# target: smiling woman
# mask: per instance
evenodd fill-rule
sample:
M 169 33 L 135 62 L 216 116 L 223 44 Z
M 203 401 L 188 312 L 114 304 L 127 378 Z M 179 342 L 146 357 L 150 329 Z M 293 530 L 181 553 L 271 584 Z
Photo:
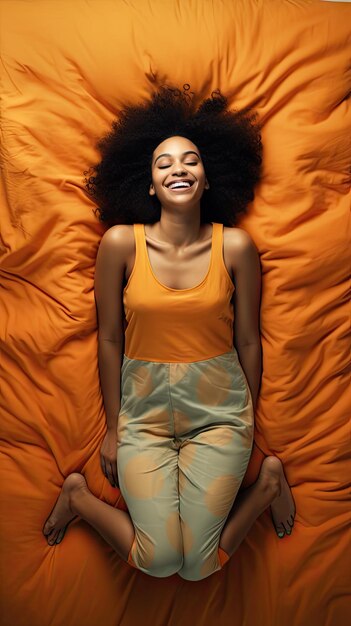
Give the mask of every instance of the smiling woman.
M 162 210 L 166 208 L 173 215 L 173 219 L 178 220 L 177 215 L 184 217 L 194 212 L 199 213 L 199 219 L 201 223 L 201 205 L 203 193 L 210 188 L 206 175 L 203 162 L 198 147 L 188 138 L 180 136 L 174 136 L 164 140 L 155 149 L 152 156 L 151 174 L 152 180 L 149 189 L 150 196 L 156 196 L 161 204 Z M 192 233 L 182 233 L 182 242 L 186 243 Z M 180 196 L 179 202 L 175 199 Z
M 152 161 L 155 148 L 168 137 L 183 136 L 192 142 L 192 148 L 183 152 L 184 164 L 190 169 L 201 164 L 210 184 L 201 200 L 201 222 L 218 221 L 227 226 L 234 225 L 239 215 L 245 212 L 249 203 L 254 200 L 254 188 L 260 179 L 262 159 L 261 127 L 257 119 L 257 113 L 248 107 L 238 110 L 228 110 L 228 100 L 219 90 L 215 91 L 196 108 L 195 98 L 191 99 L 188 93 L 190 85 L 184 84 L 184 92 L 164 85 L 152 96 L 151 101 L 144 104 L 127 106 L 120 113 L 119 118 L 114 121 L 111 130 L 96 144 L 103 158 L 84 173 L 87 192 L 98 205 L 96 210 L 101 220 L 110 226 L 114 224 L 153 223 L 161 218 L 161 200 L 156 194 L 147 194 L 151 181 L 151 171 L 155 172 L 156 165 L 166 172 L 174 157 L 164 149 Z M 187 192 L 174 190 L 173 194 L 182 195 Z M 171 183 L 170 176 L 166 183 Z
M 238 492 L 246 471 L 253 447 L 254 415 L 261 373 L 261 347 L 259 333 L 260 265 L 257 251 L 249 235 L 239 228 L 227 228 L 246 207 L 260 174 L 261 148 L 259 131 L 242 112 L 232 113 L 226 109 L 226 97 L 218 95 L 204 101 L 195 112 L 186 98 L 177 99 L 177 94 L 163 89 L 148 105 L 124 110 L 112 133 L 99 144 L 104 157 L 87 184 L 100 202 L 100 219 L 110 224 L 100 243 L 96 262 L 95 287 L 99 333 L 99 369 L 107 427 L 100 451 L 101 470 L 112 485 L 119 487 L 129 512 L 116 510 L 93 496 L 81 474 L 71 473 L 66 479 L 57 502 L 43 529 L 50 545 L 62 540 L 66 527 L 76 513 L 93 526 L 129 565 L 157 578 L 177 574 L 187 580 L 201 580 L 221 569 L 243 540 L 256 519 L 270 505 L 276 535 L 290 534 L 296 509 L 280 460 L 274 456 L 265 457 L 257 481 L 239 497 Z
M 175 192 L 181 192 L 187 190 L 193 186 L 195 182 L 194 178 L 182 176 L 183 177 L 172 180 L 164 185 L 168 190 Z M 195 161 L 189 161 L 189 159 L 184 162 L 185 167 L 188 166 L 190 167 L 198 165 L 198 160 L 200 160 L 200 156 L 196 152 L 191 150 L 188 150 L 182 153 L 183 158 L 189 154 L 195 154 L 199 159 Z M 164 153 L 156 158 L 154 162 L 154 167 L 159 158 L 166 156 L 171 157 L 172 155 L 168 153 Z M 159 166 L 159 169 L 162 170 L 170 167 L 170 165 L 166 165 L 162 166 Z

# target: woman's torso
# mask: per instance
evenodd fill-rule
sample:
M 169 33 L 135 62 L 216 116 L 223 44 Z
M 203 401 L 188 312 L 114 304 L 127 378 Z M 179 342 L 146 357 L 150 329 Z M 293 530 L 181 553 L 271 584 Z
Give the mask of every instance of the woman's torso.
M 194 361 L 212 357 L 231 350 L 233 345 L 233 329 L 234 313 L 232 299 L 235 287 L 225 261 L 223 225 L 218 223 L 203 225 L 202 237 L 180 258 L 168 245 L 156 240 L 146 232 L 145 224 L 135 224 L 130 226 L 135 241 L 134 252 L 127 261 L 126 273 L 123 294 L 123 302 L 127 325 L 125 331 L 125 354 L 131 358 L 147 360 L 175 362 Z

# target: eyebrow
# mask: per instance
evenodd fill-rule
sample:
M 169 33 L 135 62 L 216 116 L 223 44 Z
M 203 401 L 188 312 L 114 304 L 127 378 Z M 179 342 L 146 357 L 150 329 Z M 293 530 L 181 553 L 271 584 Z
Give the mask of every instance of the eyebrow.
M 190 151 L 183 152 L 183 155 L 191 154 L 195 154 L 200 160 L 200 158 L 199 154 L 194 151 L 190 150 Z M 173 156 L 169 153 L 164 153 L 160 155 L 155 159 L 154 164 L 155 165 L 157 160 L 163 156 Z

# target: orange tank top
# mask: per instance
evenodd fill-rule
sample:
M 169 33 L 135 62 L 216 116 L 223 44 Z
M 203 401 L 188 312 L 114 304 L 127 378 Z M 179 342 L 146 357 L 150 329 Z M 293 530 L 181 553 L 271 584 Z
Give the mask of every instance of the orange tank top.
M 123 302 L 127 325 L 125 332 L 125 353 L 128 358 L 150 361 L 165 362 L 191 362 L 217 356 L 233 349 L 233 332 L 234 310 L 231 298 L 235 288 L 225 265 L 223 257 L 223 223 L 213 223 L 211 256 L 210 263 L 206 276 L 199 284 L 191 288 L 176 289 L 165 286 L 154 275 L 148 255 L 144 224 L 133 224 L 136 250 L 134 267 L 123 291 Z

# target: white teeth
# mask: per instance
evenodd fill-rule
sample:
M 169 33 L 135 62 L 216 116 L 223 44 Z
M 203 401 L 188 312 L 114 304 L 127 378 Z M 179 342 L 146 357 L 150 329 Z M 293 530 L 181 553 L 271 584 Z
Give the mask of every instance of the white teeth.
M 169 188 L 174 189 L 172 188 L 185 187 L 189 187 L 191 186 L 189 182 L 175 182 L 170 185 Z

